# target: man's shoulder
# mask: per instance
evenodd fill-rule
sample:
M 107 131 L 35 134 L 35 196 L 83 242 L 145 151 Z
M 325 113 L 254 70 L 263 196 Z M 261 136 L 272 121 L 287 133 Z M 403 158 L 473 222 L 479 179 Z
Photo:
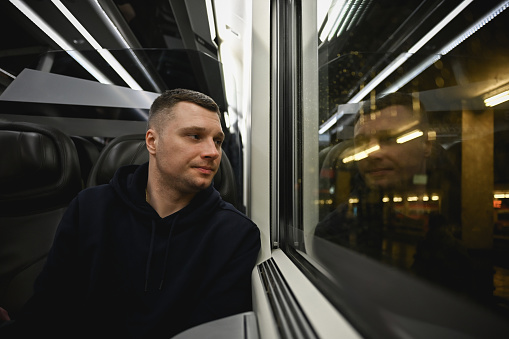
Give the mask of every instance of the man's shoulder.
M 105 205 L 108 201 L 112 202 L 117 200 L 118 196 L 115 190 L 111 185 L 107 184 L 100 185 L 86 188 L 79 192 L 75 199 L 79 205 L 94 205 L 92 206 L 101 205 Z
M 214 225 L 216 225 L 216 230 L 230 234 L 247 234 L 249 233 L 258 234 L 259 231 L 257 225 L 248 217 L 243 213 L 238 210 L 232 205 L 226 202 L 222 202 L 216 209 L 212 215 L 209 221 Z
M 246 221 L 249 224 L 255 225 L 256 226 L 252 220 L 247 216 L 232 205 L 232 204 L 225 201 L 221 201 L 223 202 L 219 205 L 219 213 L 223 213 L 228 216 L 232 218 L 238 219 L 239 221 L 242 220 Z

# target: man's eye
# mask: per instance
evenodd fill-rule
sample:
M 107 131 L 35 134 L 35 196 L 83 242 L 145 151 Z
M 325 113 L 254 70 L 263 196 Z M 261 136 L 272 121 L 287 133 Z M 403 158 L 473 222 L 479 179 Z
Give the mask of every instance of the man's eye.
M 368 139 L 363 137 L 358 137 L 354 139 L 354 143 L 359 146 L 364 145 L 368 143 Z
M 223 142 L 224 141 L 219 139 L 215 141 L 217 145 L 221 146 Z
M 189 134 L 191 135 L 187 135 L 191 138 L 197 140 L 199 139 L 199 136 L 196 134 Z
M 396 143 L 398 136 L 392 136 L 386 135 L 388 136 L 383 136 L 379 138 L 379 142 L 382 143 L 387 144 L 391 144 Z

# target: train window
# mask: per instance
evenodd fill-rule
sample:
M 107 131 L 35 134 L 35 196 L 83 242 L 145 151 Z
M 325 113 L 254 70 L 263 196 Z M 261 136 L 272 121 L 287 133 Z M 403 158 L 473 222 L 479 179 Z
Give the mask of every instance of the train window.
M 294 52 L 301 56 L 298 87 L 303 99 L 294 139 L 295 156 L 294 199 L 295 217 L 285 233 L 286 252 L 306 271 L 329 299 L 368 337 L 412 337 L 432 324 L 440 334 L 466 333 L 473 336 L 496 337 L 501 324 L 509 318 L 509 112 L 509 26 L 509 1 L 339 1 L 317 1 L 313 11 L 304 10 L 296 18 L 302 22 Z

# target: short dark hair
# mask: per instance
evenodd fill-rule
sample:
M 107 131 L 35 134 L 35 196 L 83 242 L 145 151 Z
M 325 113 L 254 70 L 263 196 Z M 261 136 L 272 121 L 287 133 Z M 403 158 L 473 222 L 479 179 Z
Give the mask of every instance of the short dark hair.
M 163 125 L 163 121 L 170 119 L 174 116 L 172 110 L 177 103 L 182 102 L 189 102 L 200 106 L 212 112 L 214 112 L 221 118 L 219 107 L 213 99 L 207 95 L 193 90 L 177 88 L 177 89 L 167 90 L 156 98 L 150 107 L 147 127 L 150 128 Z
M 354 126 L 358 123 L 362 115 L 369 114 L 373 112 L 378 111 L 391 106 L 402 106 L 407 108 L 418 120 L 422 126 L 426 126 L 428 122 L 426 110 L 423 103 L 416 97 L 410 94 L 406 93 L 394 92 L 396 93 L 390 93 L 379 98 L 378 98 L 373 102 L 369 100 L 364 101 L 360 106 L 360 108 L 355 117 L 354 122 Z

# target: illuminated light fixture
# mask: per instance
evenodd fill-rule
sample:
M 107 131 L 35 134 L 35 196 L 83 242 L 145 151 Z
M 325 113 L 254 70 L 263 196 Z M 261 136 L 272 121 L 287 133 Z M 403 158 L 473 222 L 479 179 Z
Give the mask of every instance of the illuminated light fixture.
M 431 200 L 434 201 L 438 201 L 439 200 L 439 196 L 437 195 L 432 195 Z
M 207 14 L 209 27 L 210 31 L 211 41 L 214 42 L 217 35 L 216 34 L 214 15 L 212 4 L 211 0 L 207 0 L 205 1 Z
M 435 141 L 437 137 L 436 135 L 436 131 L 428 131 L 428 140 L 433 141 L 434 139 Z
M 382 202 L 386 203 L 390 201 L 389 197 L 385 196 L 384 198 L 383 196 Z
M 495 199 L 507 199 L 509 198 L 509 194 L 507 193 L 495 193 L 494 196 Z
M 1 68 L 0 67 L 0 72 L 4 74 L 13 79 L 17 78 L 16 77 L 16 76 L 13 75 L 5 70 Z
M 393 202 L 402 202 L 403 201 L 402 197 L 394 197 L 393 200 Z
M 427 196 L 423 196 L 422 200 L 425 201 L 429 201 L 429 197 Z
M 415 130 L 408 133 L 407 133 L 396 139 L 396 142 L 400 144 L 404 143 L 417 138 L 423 135 L 424 134 L 423 131 L 419 130 Z
M 356 94 L 353 98 L 349 100 L 349 103 L 355 103 L 359 102 L 370 92 L 398 68 L 405 62 L 410 58 L 411 54 L 409 53 L 401 53 L 401 54 L 371 80 L 365 87 Z
M 344 112 L 337 112 L 322 125 L 319 130 L 319 134 L 322 134 L 329 129 L 344 115 Z
M 348 11 L 348 13 L 337 30 L 336 37 L 337 37 L 347 28 L 347 24 L 350 24 L 351 22 L 351 17 L 355 14 L 355 10 L 357 10 L 357 2 L 358 4 L 359 0 L 354 0 L 356 1 L 351 0 L 350 2 L 351 6 Z
M 376 151 L 380 149 L 380 146 L 377 144 L 367 149 L 356 153 L 350 156 L 346 157 L 342 160 L 343 163 L 347 163 L 353 161 L 358 161 L 368 157 L 369 154 Z
M 381 93 L 384 94 L 392 93 L 398 90 L 429 67 L 472 35 L 503 11 L 509 7 L 509 0 L 508 0 L 498 6 L 485 16 L 477 21 L 451 41 L 435 54 L 425 60 L 411 71 L 388 88 Z
M 504 92 L 488 98 L 484 100 L 485 105 L 488 107 L 492 107 L 507 101 L 509 100 L 509 91 L 504 91 Z
M 418 197 L 416 196 L 409 196 L 408 198 L 407 196 L 407 201 L 418 201 Z
M 95 0 L 90 3 L 96 9 L 96 13 L 102 17 L 104 22 L 108 24 L 110 29 L 119 39 L 120 44 L 123 45 L 126 50 L 128 50 L 134 60 L 146 78 L 152 85 L 156 90 L 158 92 L 162 92 L 158 84 L 156 83 L 143 64 L 139 59 L 132 49 L 133 48 L 126 40 L 117 27 L 106 13 L 103 8 L 99 3 L 98 0 Z
M 231 125 L 230 116 L 228 111 L 225 111 L 223 115 L 224 116 L 225 124 L 226 128 L 229 129 L 230 129 Z
M 346 13 L 346 5 L 345 7 L 346 0 L 336 1 L 329 16 L 326 23 L 319 37 L 321 41 L 329 40 L 333 37 L 335 32 L 338 28 L 343 18 Z
M 52 2 L 61 12 L 73 25 L 85 38 L 92 46 L 103 58 L 117 73 L 126 83 L 131 88 L 135 90 L 143 90 L 140 86 L 131 76 L 111 53 L 100 45 L 84 27 L 72 14 L 61 2 L 60 0 L 52 0 Z
M 349 201 L 350 204 L 354 204 L 359 202 L 359 199 L 357 198 L 350 198 Z
M 453 19 L 466 7 L 474 0 L 465 0 L 461 3 L 443 19 L 431 30 L 412 47 L 407 52 L 413 54 L 417 52 L 421 48 L 439 32 L 443 28 Z
M 71 57 L 83 67 L 95 78 L 101 83 L 106 84 L 112 84 L 112 82 L 93 65 L 80 53 L 74 50 L 72 46 L 67 43 L 64 39 L 30 8 L 22 1 L 18 0 L 9 0 L 15 6 L 28 18 L 46 34 L 63 50 L 67 52 Z

